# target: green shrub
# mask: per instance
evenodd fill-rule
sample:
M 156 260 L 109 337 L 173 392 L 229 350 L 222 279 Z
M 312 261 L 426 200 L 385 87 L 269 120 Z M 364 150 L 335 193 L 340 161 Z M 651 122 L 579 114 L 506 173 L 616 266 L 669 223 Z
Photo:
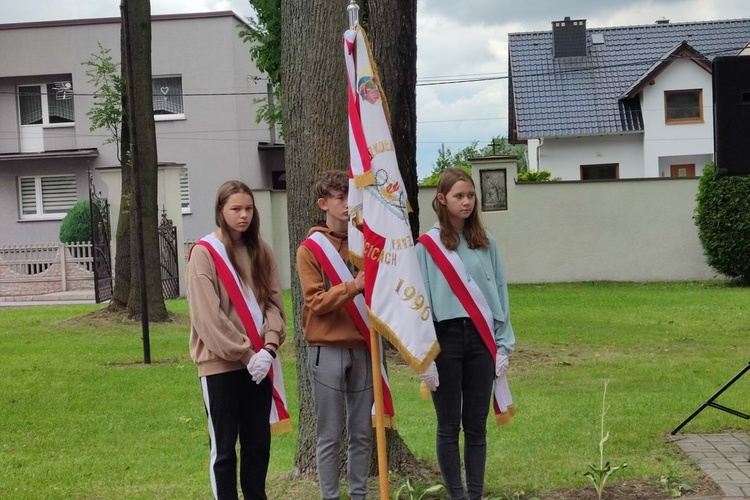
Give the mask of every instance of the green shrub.
M 78 242 L 86 242 L 91 241 L 92 236 L 91 225 L 90 200 L 82 200 L 69 209 L 61 224 L 59 236 L 61 242 L 65 243 Z
M 712 163 L 704 169 L 699 185 L 694 220 L 698 228 L 699 236 L 708 263 L 712 268 L 743 285 L 750 285 L 750 177 L 716 177 Z
M 541 182 L 554 181 L 558 181 L 561 179 L 559 177 L 551 178 L 551 172 L 547 170 L 533 171 L 528 171 L 523 172 L 519 172 L 518 177 L 518 182 Z

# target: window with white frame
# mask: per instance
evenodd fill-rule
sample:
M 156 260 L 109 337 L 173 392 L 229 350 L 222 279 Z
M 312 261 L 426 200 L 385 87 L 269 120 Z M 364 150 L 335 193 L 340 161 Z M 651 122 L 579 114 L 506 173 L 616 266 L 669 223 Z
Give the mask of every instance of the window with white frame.
M 41 125 L 49 127 L 60 126 L 73 126 L 75 122 L 72 87 L 69 81 L 37 85 L 24 85 L 18 87 L 19 110 L 21 125 Z
M 78 201 L 76 175 L 54 175 L 52 176 L 24 176 L 18 178 L 18 191 L 19 207 L 21 219 L 62 219 L 69 209 Z
M 191 213 L 190 204 L 189 188 L 188 179 L 188 168 L 181 168 L 179 179 L 180 183 L 180 197 L 181 203 L 182 213 Z
M 165 120 L 184 119 L 185 118 L 183 101 L 182 76 L 160 76 L 152 78 L 153 108 L 156 121 Z

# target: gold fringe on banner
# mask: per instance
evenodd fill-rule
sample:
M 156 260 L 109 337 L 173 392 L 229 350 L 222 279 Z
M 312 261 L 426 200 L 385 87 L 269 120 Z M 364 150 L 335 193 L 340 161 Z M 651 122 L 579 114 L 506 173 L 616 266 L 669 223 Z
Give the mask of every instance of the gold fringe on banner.
M 516 413 L 515 409 L 513 405 L 508 407 L 507 412 L 495 415 L 496 423 L 497 427 L 501 427 L 511 423 L 511 420 L 515 417 Z
M 284 434 L 292 431 L 292 428 L 290 419 L 284 419 L 286 420 L 281 420 L 275 423 L 271 424 L 271 434 L 275 436 Z
M 374 315 L 372 311 L 368 308 L 368 312 L 370 320 L 371 326 L 390 342 L 396 348 L 403 359 L 412 369 L 418 373 L 423 373 L 431 364 L 440 352 L 439 344 L 436 341 L 421 362 L 409 352 L 409 350 L 405 347 L 396 333 L 384 322 Z

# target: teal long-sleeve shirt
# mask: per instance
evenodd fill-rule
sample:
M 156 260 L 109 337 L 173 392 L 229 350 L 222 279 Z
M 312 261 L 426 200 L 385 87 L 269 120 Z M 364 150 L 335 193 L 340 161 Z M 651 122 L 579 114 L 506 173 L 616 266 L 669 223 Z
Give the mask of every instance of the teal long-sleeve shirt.
M 494 319 L 494 333 L 496 345 L 502 353 L 508 355 L 515 347 L 515 338 L 510 318 L 507 284 L 500 254 L 493 236 L 487 232 L 490 244 L 489 248 L 470 249 L 464 236 L 460 233 L 459 244 L 456 250 L 470 275 L 480 289 L 491 308 Z M 437 322 L 457 318 L 468 317 L 468 314 L 456 296 L 442 273 L 424 246 L 417 243 L 416 250 L 429 301 L 432 308 L 433 319 Z M 434 227 L 440 229 L 438 223 Z

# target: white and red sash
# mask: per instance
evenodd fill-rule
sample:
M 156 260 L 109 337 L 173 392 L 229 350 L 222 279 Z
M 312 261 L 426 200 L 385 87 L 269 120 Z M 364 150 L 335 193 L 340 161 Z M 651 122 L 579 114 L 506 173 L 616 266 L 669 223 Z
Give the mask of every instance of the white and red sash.
M 342 257 L 323 233 L 315 232 L 300 244 L 309 249 L 320 265 L 332 286 L 355 279 Z M 346 304 L 345 308 L 371 352 L 370 326 L 365 301 L 362 294 L 358 294 L 353 300 Z M 394 409 L 389 382 L 383 361 L 384 352 L 381 340 L 380 359 L 383 384 L 384 421 L 386 427 L 395 428 Z M 372 413 L 374 416 L 375 408 L 373 403 Z
M 437 266 L 443 274 L 451 288 L 471 319 L 492 356 L 493 362 L 496 358 L 497 349 L 494 337 L 494 318 L 490 307 L 478 286 L 470 277 L 463 262 L 457 252 L 449 250 L 445 247 L 440 239 L 439 229 L 434 228 L 418 238 L 419 243 L 423 244 Z M 493 406 L 497 425 L 503 425 L 509 423 L 515 412 L 506 376 L 504 374 L 495 380 L 494 399 Z
M 259 332 L 263 323 L 263 314 L 255 296 L 249 286 L 243 285 L 236 271 L 229 260 L 224 244 L 214 234 L 210 234 L 195 243 L 207 249 L 212 257 L 218 276 L 241 320 L 254 351 L 259 352 L 264 346 L 264 341 Z M 272 382 L 272 403 L 269 418 L 272 433 L 276 435 L 291 431 L 291 421 L 287 406 L 280 359 L 276 356 L 273 360 L 268 376 Z

